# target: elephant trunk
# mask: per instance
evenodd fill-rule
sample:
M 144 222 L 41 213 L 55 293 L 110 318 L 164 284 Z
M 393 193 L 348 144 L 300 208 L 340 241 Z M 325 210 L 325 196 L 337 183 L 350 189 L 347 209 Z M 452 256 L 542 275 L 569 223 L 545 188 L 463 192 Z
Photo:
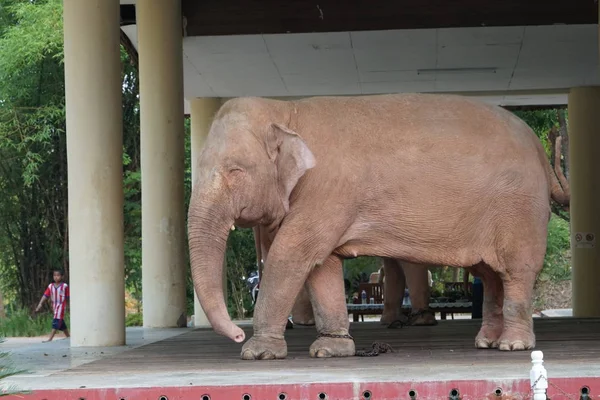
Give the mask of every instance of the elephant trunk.
M 224 301 L 223 274 L 223 263 L 229 231 L 233 224 L 233 218 L 222 204 L 216 201 L 206 202 L 203 197 L 196 193 L 192 197 L 188 217 L 188 235 L 192 278 L 197 295 L 202 307 L 214 331 L 239 343 L 245 341 L 245 335 L 242 329 L 235 325 L 231 320 Z

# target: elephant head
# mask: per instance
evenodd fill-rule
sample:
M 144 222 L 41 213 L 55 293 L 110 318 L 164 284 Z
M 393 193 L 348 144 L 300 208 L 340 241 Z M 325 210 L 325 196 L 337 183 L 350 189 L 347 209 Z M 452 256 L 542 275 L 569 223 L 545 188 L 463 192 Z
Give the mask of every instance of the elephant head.
M 293 129 L 295 109 L 291 102 L 252 98 L 232 99 L 224 104 L 213 120 L 205 145 L 194 168 L 198 171 L 188 211 L 188 235 L 192 276 L 195 288 L 202 307 L 215 331 L 237 342 L 242 342 L 245 338 L 244 332 L 231 321 L 223 298 L 222 267 L 227 238 L 232 225 L 243 227 L 278 224 L 289 210 L 290 196 L 299 179 L 315 164 L 315 158 L 305 142 Z

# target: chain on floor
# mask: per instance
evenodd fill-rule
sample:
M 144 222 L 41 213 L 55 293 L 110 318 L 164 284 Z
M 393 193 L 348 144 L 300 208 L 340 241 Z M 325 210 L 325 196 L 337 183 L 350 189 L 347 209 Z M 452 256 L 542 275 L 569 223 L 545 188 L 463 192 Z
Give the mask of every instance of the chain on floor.
M 393 348 L 388 344 L 383 342 L 375 342 L 372 344 L 372 348 L 370 351 L 358 350 L 355 353 L 356 356 L 361 357 L 370 357 L 377 356 L 381 353 L 393 352 Z

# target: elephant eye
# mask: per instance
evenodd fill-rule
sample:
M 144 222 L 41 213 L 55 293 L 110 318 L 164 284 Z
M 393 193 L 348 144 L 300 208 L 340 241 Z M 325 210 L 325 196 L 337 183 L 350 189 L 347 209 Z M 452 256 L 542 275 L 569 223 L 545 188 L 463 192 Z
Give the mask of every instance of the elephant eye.
M 237 173 L 244 172 L 244 169 L 242 167 L 238 166 L 232 166 L 228 168 L 229 173 Z

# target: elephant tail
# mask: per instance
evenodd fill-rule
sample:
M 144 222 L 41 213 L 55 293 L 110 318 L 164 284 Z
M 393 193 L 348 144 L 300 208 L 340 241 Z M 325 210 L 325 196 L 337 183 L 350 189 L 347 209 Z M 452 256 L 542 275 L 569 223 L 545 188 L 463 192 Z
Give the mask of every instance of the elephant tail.
M 561 165 L 561 159 L 562 151 L 561 153 L 562 136 L 556 137 L 555 149 L 554 170 L 548 160 L 546 163 L 546 169 L 551 188 L 551 197 L 555 202 L 568 209 L 570 202 L 570 186 L 568 181 L 563 172 Z

